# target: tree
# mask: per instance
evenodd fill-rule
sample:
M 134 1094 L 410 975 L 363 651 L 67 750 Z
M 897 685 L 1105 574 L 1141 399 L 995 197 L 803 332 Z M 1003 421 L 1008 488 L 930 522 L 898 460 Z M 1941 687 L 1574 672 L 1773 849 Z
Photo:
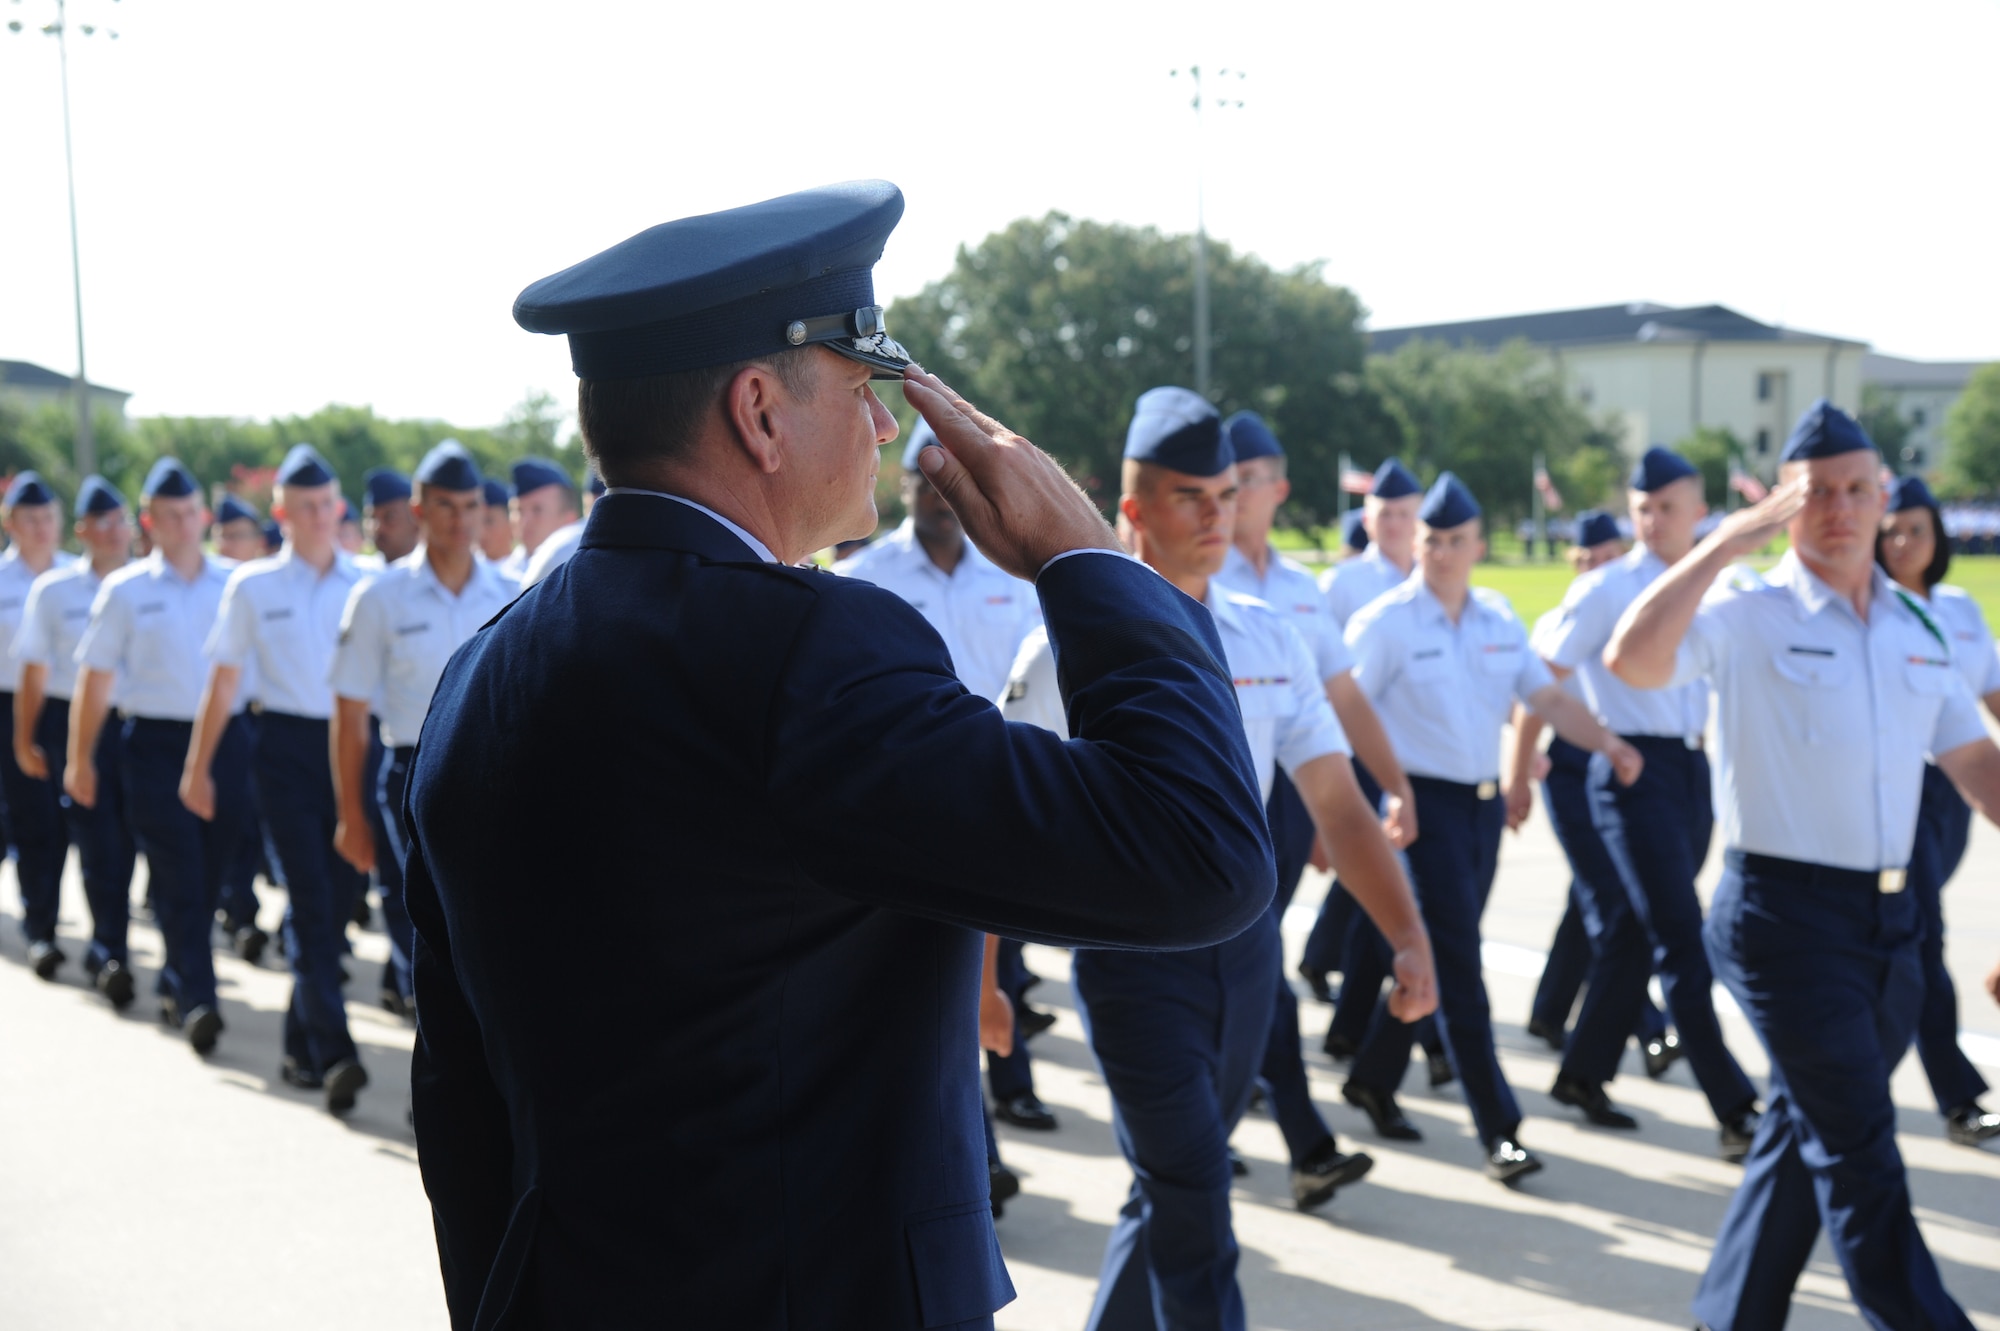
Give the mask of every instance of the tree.
M 1945 446 L 1944 486 L 1953 496 L 1967 497 L 1989 495 L 2000 488 L 2000 362 L 1986 364 L 1974 372 L 1960 398 L 1951 406 L 1943 425 Z
M 1877 447 L 1886 463 L 1897 472 L 1903 471 L 1903 450 L 1913 427 L 1899 412 L 1895 394 L 1879 385 L 1867 384 L 1863 388 L 1861 409 L 1856 419 Z
M 1060 458 L 1106 509 L 1116 498 L 1124 432 L 1137 396 L 1156 385 L 1192 382 L 1192 238 L 1052 214 L 1018 221 L 959 253 L 950 273 L 890 307 L 888 327 L 921 361 L 1001 420 Z M 1337 508 L 1337 458 L 1344 450 L 1369 466 L 1392 450 L 1394 434 L 1364 384 L 1363 309 L 1350 290 L 1326 283 L 1316 264 L 1282 272 L 1211 241 L 1212 398 L 1223 413 L 1247 407 L 1262 412 L 1286 446 L 1294 488 L 1288 519 L 1309 528 L 1330 522 Z
M 1730 430 L 1721 427 L 1702 426 L 1677 443 L 1674 449 L 1701 471 L 1704 496 L 1711 509 L 1721 510 L 1727 507 L 1731 462 L 1740 465 L 1745 455 L 1743 445 Z

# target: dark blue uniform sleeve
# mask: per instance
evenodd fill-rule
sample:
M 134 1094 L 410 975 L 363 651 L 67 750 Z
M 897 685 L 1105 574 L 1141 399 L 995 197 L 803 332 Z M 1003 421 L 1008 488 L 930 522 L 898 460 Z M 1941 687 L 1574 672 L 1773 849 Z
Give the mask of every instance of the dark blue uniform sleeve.
M 1269 834 L 1232 684 L 1208 610 L 1135 561 L 1094 555 L 1061 560 L 1038 583 L 1074 740 L 1003 720 L 997 708 L 963 689 L 936 634 L 900 598 L 861 583 L 821 595 L 795 641 L 774 701 L 768 748 L 769 794 L 802 872 L 830 890 L 875 904 L 1023 939 L 1061 944 L 1166 950 L 1210 945 L 1242 932 L 1269 906 L 1276 880 Z

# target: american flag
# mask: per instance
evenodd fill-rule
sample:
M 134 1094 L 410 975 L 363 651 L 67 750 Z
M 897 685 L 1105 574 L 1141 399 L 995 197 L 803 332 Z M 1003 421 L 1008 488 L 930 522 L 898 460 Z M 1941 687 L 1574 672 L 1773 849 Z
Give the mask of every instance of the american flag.
M 1373 492 L 1373 475 L 1366 471 L 1349 468 L 1340 472 L 1340 488 L 1345 493 L 1365 496 Z
M 1534 476 L 1534 484 L 1549 511 L 1558 513 L 1563 507 L 1563 499 L 1555 487 L 1545 467 L 1537 467 Z
M 1749 503 L 1755 504 L 1768 496 L 1768 488 L 1756 476 L 1744 471 L 1733 460 L 1730 465 L 1728 483 L 1730 488 L 1740 495 Z

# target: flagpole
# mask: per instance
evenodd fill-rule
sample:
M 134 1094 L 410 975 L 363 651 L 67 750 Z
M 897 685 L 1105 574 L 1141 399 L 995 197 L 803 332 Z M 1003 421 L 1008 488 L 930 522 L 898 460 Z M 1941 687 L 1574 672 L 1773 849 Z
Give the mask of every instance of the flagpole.
M 1537 541 L 1542 542 L 1546 554 L 1547 546 L 1544 506 L 1541 483 L 1544 472 L 1544 455 L 1539 451 L 1534 454 L 1531 482 L 1533 523 L 1528 552 L 1531 561 L 1535 556 L 1534 546 Z
M 1343 451 L 1339 454 L 1337 480 L 1337 522 L 1344 532 L 1344 524 L 1349 507 L 1347 485 L 1347 477 L 1352 468 L 1351 458 L 1349 452 Z

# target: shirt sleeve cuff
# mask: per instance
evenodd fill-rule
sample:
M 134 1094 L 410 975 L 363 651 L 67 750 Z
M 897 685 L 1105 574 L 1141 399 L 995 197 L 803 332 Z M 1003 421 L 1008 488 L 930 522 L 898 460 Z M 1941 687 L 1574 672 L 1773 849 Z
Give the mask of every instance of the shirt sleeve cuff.
M 1037 573 L 1037 579 L 1060 561 L 1078 555 L 1103 554 L 1131 560 L 1135 558 L 1127 552 L 1097 547 L 1086 547 L 1059 553 L 1047 561 Z

